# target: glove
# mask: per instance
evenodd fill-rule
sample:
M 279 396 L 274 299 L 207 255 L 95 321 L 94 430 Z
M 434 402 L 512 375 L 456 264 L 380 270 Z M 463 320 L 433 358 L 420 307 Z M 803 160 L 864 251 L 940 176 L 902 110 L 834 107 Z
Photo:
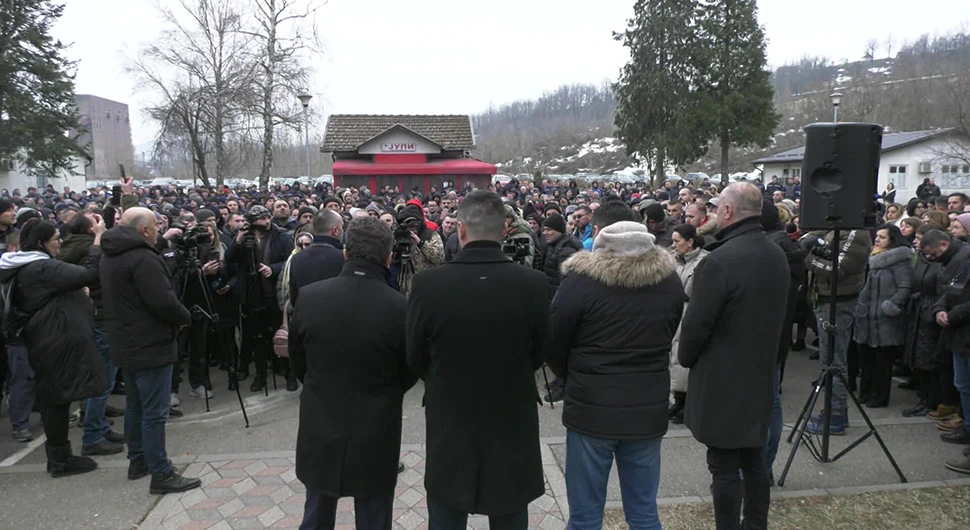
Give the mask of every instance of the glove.
M 887 300 L 882 303 L 880 307 L 884 315 L 891 318 L 899 316 L 902 312 L 901 308 L 900 308 L 888 300 Z

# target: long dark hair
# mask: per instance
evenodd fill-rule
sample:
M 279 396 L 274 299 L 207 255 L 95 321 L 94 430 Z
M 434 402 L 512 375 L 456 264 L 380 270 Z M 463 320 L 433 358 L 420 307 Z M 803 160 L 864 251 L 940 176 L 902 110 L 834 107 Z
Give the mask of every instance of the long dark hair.
M 704 237 L 698 234 L 695 226 L 688 224 L 680 224 L 674 228 L 674 232 L 680 235 L 683 239 L 692 241 L 695 249 L 703 248 L 705 242 Z
M 57 229 L 55 225 L 48 221 L 37 219 L 31 219 L 21 228 L 21 251 L 39 251 L 47 253 L 47 249 L 43 246 L 57 233 Z
M 885 230 L 888 232 L 889 238 L 889 249 L 907 246 L 911 246 L 910 241 L 904 236 L 902 234 L 898 226 L 891 224 L 885 224 L 878 227 L 876 231 Z

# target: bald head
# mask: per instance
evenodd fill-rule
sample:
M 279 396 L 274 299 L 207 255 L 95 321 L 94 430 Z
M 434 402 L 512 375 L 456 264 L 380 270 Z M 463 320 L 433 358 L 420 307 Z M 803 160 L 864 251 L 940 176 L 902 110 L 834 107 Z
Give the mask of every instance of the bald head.
M 760 191 L 752 183 L 740 182 L 729 185 L 721 194 L 719 198 L 717 215 L 719 228 L 722 229 L 747 219 L 760 216 L 763 200 Z
M 135 230 L 144 239 L 150 244 L 155 244 L 157 237 L 157 231 L 156 218 L 154 212 L 146 208 L 140 207 L 134 207 L 124 211 L 121 220 L 121 224 Z
M 341 215 L 329 209 L 324 208 L 318 211 L 314 216 L 312 223 L 313 232 L 315 235 L 331 237 L 335 239 L 341 239 L 343 231 L 343 219 Z

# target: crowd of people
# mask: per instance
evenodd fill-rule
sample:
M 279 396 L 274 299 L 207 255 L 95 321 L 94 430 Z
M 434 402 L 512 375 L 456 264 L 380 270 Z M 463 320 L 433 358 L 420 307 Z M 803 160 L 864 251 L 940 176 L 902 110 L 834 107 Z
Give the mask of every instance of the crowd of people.
M 546 401 L 564 401 L 570 528 L 600 528 L 610 467 L 616 459 L 630 526 L 660 528 L 656 509 L 661 441 L 670 423 L 684 423 L 707 448 L 717 526 L 764 528 L 782 424 L 781 390 L 788 353 L 807 350 L 808 329 L 818 337 L 813 357 L 834 341 L 834 363 L 849 385 L 835 378 L 830 433 L 847 433 L 849 391 L 869 407 L 887 407 L 894 374 L 907 374 L 919 398 L 903 415 L 935 418 L 947 443 L 970 445 L 965 413 L 970 407 L 970 200 L 961 192 L 942 197 L 931 182 L 904 206 L 889 188 L 879 199 L 879 228 L 842 231 L 841 237 L 800 229 L 801 182 L 774 178 L 767 183 L 667 182 L 655 189 L 639 184 L 539 180 L 463 189 L 333 188 L 325 183 L 260 190 L 137 188 L 129 180 L 117 189 L 0 191 L 0 278 L 9 400 L 15 438 L 30 441 L 29 411 L 38 403 L 47 440 L 48 469 L 53 477 L 94 470 L 93 456 L 129 451 L 129 479 L 152 474 L 151 492 L 185 491 L 199 484 L 174 472 L 164 450 L 164 421 L 179 414 L 181 377 L 188 377 L 188 396 L 213 397 L 210 367 L 227 370 L 230 391 L 252 376 L 251 392 L 267 392 L 270 372 L 284 377 L 287 392 L 303 387 L 296 473 L 307 486 L 306 528 L 332 528 L 337 497 L 356 497 L 358 527 L 385 528 L 390 516 L 400 440 L 402 395 L 420 379 L 424 380 L 429 452 L 426 483 L 432 528 L 463 528 L 466 513 L 488 514 L 496 528 L 526 528 L 528 502 L 542 493 L 534 372 L 546 364 L 556 377 L 542 390 Z M 66 436 L 71 404 L 81 401 L 82 456 L 74 456 Z M 970 474 L 970 453 L 945 463 L 952 470 Z M 125 411 L 105 406 L 111 391 L 126 393 Z M 837 306 L 835 333 L 823 331 L 830 302 Z M 126 415 L 124 434 L 112 431 L 110 415 Z M 811 417 L 808 433 L 822 432 L 822 414 Z M 838 282 L 832 282 L 833 249 L 839 253 Z

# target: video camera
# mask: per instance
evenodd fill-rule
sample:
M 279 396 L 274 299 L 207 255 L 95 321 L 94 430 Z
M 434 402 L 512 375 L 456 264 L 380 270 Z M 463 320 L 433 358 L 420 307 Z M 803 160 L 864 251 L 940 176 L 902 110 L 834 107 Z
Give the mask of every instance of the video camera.
M 197 225 L 192 228 L 188 228 L 179 223 L 175 223 L 170 226 L 182 231 L 182 235 L 174 237 L 171 241 L 178 247 L 184 249 L 197 248 L 201 246 L 211 245 L 213 241 L 210 233 L 207 227 L 203 225 Z
M 393 255 L 395 260 L 405 261 L 409 259 L 411 255 L 412 237 L 412 229 L 416 229 L 420 228 L 422 221 L 416 218 L 408 218 L 400 224 L 393 232 L 394 245 L 393 250 Z
M 509 240 L 503 240 L 502 245 L 502 251 L 506 257 L 519 264 L 525 264 L 525 260 L 529 255 L 530 245 L 529 247 L 530 240 L 523 238 L 516 238 Z

